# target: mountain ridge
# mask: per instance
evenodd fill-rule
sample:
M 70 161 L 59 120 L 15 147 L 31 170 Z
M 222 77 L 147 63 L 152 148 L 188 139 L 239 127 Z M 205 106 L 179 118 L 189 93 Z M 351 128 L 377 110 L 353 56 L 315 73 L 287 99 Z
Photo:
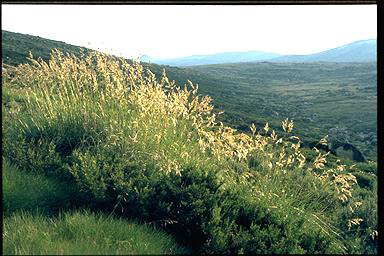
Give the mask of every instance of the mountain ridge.
M 234 63 L 237 62 L 249 62 L 270 60 L 271 59 L 282 56 L 282 55 L 274 53 L 265 52 L 257 51 L 249 51 L 245 52 L 227 52 L 211 54 L 197 55 L 193 55 L 184 57 L 168 59 L 158 58 L 153 58 L 146 56 L 147 57 L 144 61 L 149 61 L 158 64 L 167 65 L 182 66 L 186 66 L 210 64 Z
M 377 39 L 360 40 L 344 45 L 317 53 L 305 55 L 285 55 L 274 53 L 258 51 L 232 52 L 226 52 L 211 54 L 200 54 L 177 58 L 153 58 L 147 55 L 142 55 L 140 58 L 141 61 L 157 65 L 165 65 L 179 67 L 216 64 L 235 63 L 270 62 L 364 62 L 373 62 L 377 61 Z M 92 50 L 85 47 L 76 46 L 61 41 L 42 38 L 42 37 L 2 30 L 2 50 L 3 62 L 9 64 L 14 65 L 24 61 L 27 56 L 32 44 L 36 53 L 44 59 L 50 59 L 50 52 L 40 47 L 45 44 L 45 48 L 60 48 L 64 52 L 72 53 L 76 55 L 80 53 L 79 48 L 88 51 Z M 12 60 L 7 59 L 8 56 L 13 56 Z
M 260 62 L 264 61 L 275 62 L 320 62 L 324 61 L 329 62 L 373 62 L 377 60 L 377 39 L 364 39 L 316 53 L 304 55 L 285 55 L 274 53 L 258 51 L 234 52 L 225 52 L 212 54 L 198 55 L 194 55 L 176 58 L 151 58 L 150 56 L 144 55 L 145 57 L 140 60 L 163 65 L 178 66 L 189 66 L 213 64 L 235 63 L 250 62 Z
M 366 40 L 360 40 L 344 45 L 317 53 L 305 55 L 288 55 L 276 58 L 270 61 L 277 62 L 318 62 L 322 61 L 331 62 L 363 62 L 376 61 L 377 57 L 376 51 L 377 39 L 368 39 Z

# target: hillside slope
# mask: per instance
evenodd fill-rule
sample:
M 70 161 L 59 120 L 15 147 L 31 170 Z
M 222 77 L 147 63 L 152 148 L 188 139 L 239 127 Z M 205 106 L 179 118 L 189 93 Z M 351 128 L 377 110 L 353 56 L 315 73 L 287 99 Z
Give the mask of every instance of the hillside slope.
M 2 90 L 8 93 L 9 104 L 22 97 L 21 105 L 3 104 L 3 113 L 3 149 L 6 159 L 23 169 L 72 180 L 84 195 L 84 199 L 96 207 L 123 217 L 131 217 L 161 227 L 192 249 L 192 254 L 254 254 L 258 253 L 275 254 L 306 253 L 333 254 L 350 253 L 371 254 L 377 252 L 377 207 L 375 175 L 363 175 L 353 170 L 352 163 L 338 163 L 334 158 L 326 160 L 327 153 L 304 152 L 297 138 L 291 137 L 293 122 L 287 119 L 282 123 L 285 133 L 271 131 L 267 123 L 261 131 L 252 125 L 252 136 L 235 132 L 232 128 L 217 123 L 209 98 L 198 96 L 196 85 L 183 89 L 174 86 L 166 76 L 159 81 L 137 64 L 131 65 L 123 60 L 96 53 L 84 58 L 76 58 L 55 52 L 49 65 L 41 60 L 31 65 L 21 65 L 4 72 Z M 77 241 L 73 231 L 96 230 L 83 224 L 74 229 L 72 221 L 64 226 L 65 236 Z M 100 245 L 94 234 L 101 234 L 103 239 L 117 229 L 99 232 L 91 234 L 82 232 L 84 238 L 91 237 L 94 245 Z M 104 241 L 116 248 L 114 237 Z M 368 164 L 359 165 L 365 168 L 375 167 Z M 132 240 L 124 238 L 125 243 Z
M 244 63 L 197 66 L 185 68 L 192 71 L 197 72 L 201 75 L 190 78 L 201 85 L 201 91 L 210 95 L 214 98 L 214 104 L 220 109 L 225 111 L 222 117 L 225 121 L 238 129 L 246 131 L 251 123 L 256 123 L 260 126 L 267 121 L 272 127 L 278 128 L 284 118 L 292 118 L 295 122 L 295 130 L 304 143 L 310 143 L 327 134 L 344 142 L 353 144 L 370 159 L 376 159 L 377 153 L 377 67 L 375 62 L 345 63 L 322 62 L 318 63 L 267 63 Z
M 2 59 L 3 63 L 10 65 L 17 65 L 25 62 L 30 50 L 35 57 L 40 57 L 45 60 L 50 60 L 50 54 L 52 49 L 57 48 L 62 50 L 62 52 L 71 53 L 77 55 L 79 54 L 82 48 L 85 52 L 90 50 L 89 49 L 82 47 L 72 45 L 59 41 L 51 40 L 39 37 L 40 36 L 34 36 L 2 30 Z
M 169 78 L 181 86 L 187 83 L 188 79 L 198 84 L 200 94 L 209 95 L 214 99 L 213 103 L 218 110 L 225 110 L 224 114 L 219 119 L 228 125 L 249 133 L 249 127 L 252 122 L 261 125 L 268 121 L 274 129 L 280 129 L 282 120 L 288 117 L 293 119 L 296 123 L 296 133 L 302 138 L 304 143 L 308 144 L 319 139 L 325 135 L 335 131 L 337 136 L 344 142 L 350 143 L 356 146 L 370 159 L 375 159 L 377 154 L 377 68 L 375 62 L 357 63 L 284 63 L 261 62 L 259 63 L 246 63 L 194 66 L 190 67 L 179 67 L 163 66 L 155 64 L 142 63 L 144 67 L 149 69 L 160 78 L 164 68 Z M 30 50 L 35 57 L 41 57 L 47 60 L 51 49 L 58 48 L 65 52 L 80 53 L 80 48 L 65 43 L 22 34 L 3 31 L 2 47 L 4 63 L 14 65 L 27 62 L 26 58 Z

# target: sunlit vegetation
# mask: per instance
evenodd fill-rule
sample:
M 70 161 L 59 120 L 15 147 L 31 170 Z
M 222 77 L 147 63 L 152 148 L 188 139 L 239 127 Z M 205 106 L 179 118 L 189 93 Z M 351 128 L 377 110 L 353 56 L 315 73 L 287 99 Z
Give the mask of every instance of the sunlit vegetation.
M 3 105 L 3 154 L 10 163 L 30 174 L 58 178 L 73 185 L 79 200 L 76 205 L 83 205 L 119 216 L 118 226 L 128 225 L 122 220 L 128 218 L 151 224 L 173 235 L 177 242 L 200 253 L 377 253 L 377 184 L 375 172 L 367 172 L 363 169 L 375 169 L 374 163 L 347 163 L 332 159 L 329 153 L 318 149 L 329 142 L 325 133 L 313 149 L 303 149 L 301 139 L 293 133 L 295 126 L 293 119 L 281 118 L 279 132 L 267 123 L 250 125 L 248 134 L 240 132 L 221 122 L 209 96 L 198 95 L 198 85 L 189 81 L 182 87 L 168 78 L 165 72 L 159 77 L 138 63 L 96 52 L 73 55 L 54 50 L 49 62 L 29 56 L 30 63 L 6 68 L 2 75 Z M 108 230 L 108 221 L 86 211 L 84 220 L 77 214 L 64 214 L 58 225 L 76 239 L 81 237 L 81 221 L 89 223 L 89 230 L 83 231 L 88 238 L 100 241 L 101 237 L 93 231 Z M 7 230 L 18 230 L 11 226 L 24 222 L 31 228 L 37 223 L 42 227 L 49 229 L 46 218 L 33 220 L 29 214 L 9 219 Z M 5 244 L 18 243 L 15 233 L 7 237 Z M 41 251 L 29 251 L 27 244 L 16 253 L 40 253 Z M 118 229 L 109 235 L 112 240 L 122 235 Z M 89 253 L 85 244 L 80 253 Z

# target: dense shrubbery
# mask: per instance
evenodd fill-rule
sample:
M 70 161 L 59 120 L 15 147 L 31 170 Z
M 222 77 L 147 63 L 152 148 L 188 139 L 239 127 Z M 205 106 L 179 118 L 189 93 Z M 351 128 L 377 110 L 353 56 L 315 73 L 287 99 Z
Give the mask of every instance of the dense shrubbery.
M 337 253 L 376 251 L 377 220 L 368 216 L 376 209 L 372 199 L 367 205 L 360 206 L 359 197 L 354 197 L 356 183 L 363 187 L 372 187 L 375 180 L 362 174 L 357 178 L 350 173 L 351 168 L 341 164 L 325 167 L 327 154 L 320 151 L 314 153 L 312 161 L 308 161 L 300 149 L 300 139 L 294 136 L 280 137 L 266 125 L 258 133 L 255 126 L 251 127 L 253 135 L 248 136 L 216 122 L 216 116 L 212 111 L 211 98 L 197 95 L 197 87 L 191 83 L 183 89 L 170 82 L 165 74 L 159 81 L 150 71 L 144 71 L 139 63 L 129 64 L 122 59 L 95 53 L 79 58 L 54 51 L 50 63 L 30 59 L 33 64 L 24 64 L 8 71 L 3 78 L 3 89 L 18 89 L 26 92 L 25 110 L 6 116 L 3 126 L 3 147 L 6 158 L 23 168 L 52 175 L 59 175 L 76 182 L 82 193 L 88 196 L 97 205 L 125 215 L 161 225 L 183 242 L 193 246 L 198 252 L 235 253 Z M 359 226 L 363 218 L 370 219 L 363 228 L 347 234 L 342 232 Z M 287 135 L 292 131 L 293 123 L 286 119 L 282 124 Z M 374 239 L 368 241 L 370 234 Z M 325 137 L 320 143 L 326 143 Z

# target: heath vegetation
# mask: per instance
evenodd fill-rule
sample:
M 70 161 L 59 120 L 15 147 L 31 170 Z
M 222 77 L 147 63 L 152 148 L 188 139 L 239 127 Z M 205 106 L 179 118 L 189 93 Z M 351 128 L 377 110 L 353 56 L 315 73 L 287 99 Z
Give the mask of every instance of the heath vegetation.
M 189 81 L 185 86 L 179 86 L 168 78 L 165 70 L 160 78 L 136 61 L 129 63 L 124 59 L 96 52 L 87 52 L 79 56 L 54 50 L 49 61 L 29 57 L 30 63 L 15 67 L 7 66 L 2 75 L 3 105 L 3 152 L 8 162 L 27 172 L 58 178 L 74 186 L 78 204 L 112 213 L 122 218 L 134 218 L 141 222 L 150 223 L 173 235 L 179 243 L 199 253 L 377 253 L 377 183 L 375 174 L 364 171 L 369 165 L 327 160 L 334 157 L 316 147 L 312 149 L 303 149 L 301 139 L 293 134 L 294 122 L 284 118 L 281 123 L 282 132 L 278 133 L 266 123 L 259 127 L 252 123 L 248 135 L 223 124 L 217 118 L 221 113 L 214 110 L 211 97 L 198 94 L 198 86 Z M 77 216 L 68 214 L 58 225 L 62 228 L 78 229 Z M 17 230 L 8 226 L 5 243 L 15 243 Z M 30 221 L 30 215 L 10 220 L 8 225 L 17 225 L 22 221 Z M 87 213 L 88 221 L 94 223 L 98 216 Z M 326 134 L 316 145 L 328 143 Z M 48 225 L 45 220 L 39 219 L 43 226 Z M 27 249 L 20 249 L 19 253 L 28 253 Z M 100 222 L 100 229 L 109 225 Z M 119 230 L 112 235 L 120 236 Z M 88 236 L 96 235 L 89 230 Z

